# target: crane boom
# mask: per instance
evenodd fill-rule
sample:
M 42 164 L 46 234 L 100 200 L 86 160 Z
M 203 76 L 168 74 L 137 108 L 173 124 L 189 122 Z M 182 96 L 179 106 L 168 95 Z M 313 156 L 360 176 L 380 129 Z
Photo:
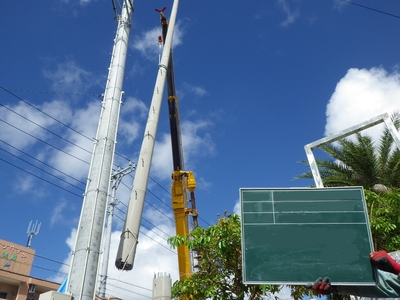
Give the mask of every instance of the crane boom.
M 166 37 L 164 49 L 163 50 L 155 85 L 149 113 L 139 157 L 136 168 L 136 172 L 130 197 L 126 218 L 121 237 L 116 259 L 115 264 L 118 269 L 129 270 L 133 269 L 134 258 L 138 241 L 140 225 L 148 181 L 157 130 L 162 97 L 165 84 L 166 75 L 168 68 L 170 52 L 179 0 L 174 0 L 170 18 L 171 27 Z
M 197 227 L 197 212 L 195 204 L 194 191 L 196 184 L 193 172 L 184 170 L 184 160 L 183 153 L 178 100 L 176 93 L 174 72 L 172 49 L 169 58 L 169 67 L 167 71 L 168 103 L 169 117 L 173 164 L 172 182 L 171 186 L 172 204 L 176 226 L 176 234 L 182 236 L 188 236 L 189 232 L 189 215 L 192 215 L 195 227 Z M 192 270 L 191 257 L 189 249 L 186 245 L 182 245 L 177 248 L 178 256 L 178 262 L 180 279 L 182 279 L 190 277 Z M 161 10 L 157 10 L 160 14 L 163 38 L 165 42 L 169 29 L 168 21 L 163 13 L 166 8 Z M 188 202 L 191 202 L 191 208 L 187 207 Z M 190 200 L 188 200 L 188 189 L 190 192 Z

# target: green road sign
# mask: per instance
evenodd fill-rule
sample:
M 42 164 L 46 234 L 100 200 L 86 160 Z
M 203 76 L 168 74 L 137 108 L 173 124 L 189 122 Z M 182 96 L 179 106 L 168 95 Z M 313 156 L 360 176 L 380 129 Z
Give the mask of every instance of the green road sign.
M 297 284 L 301 285 L 313 283 L 318 277 L 330 277 L 334 285 L 375 285 L 375 272 L 369 260 L 369 254 L 373 251 L 373 247 L 363 189 L 362 187 L 350 187 L 348 188 L 324 188 L 256 189 L 244 188 L 240 189 L 242 230 L 242 253 L 244 282 L 248 284 Z

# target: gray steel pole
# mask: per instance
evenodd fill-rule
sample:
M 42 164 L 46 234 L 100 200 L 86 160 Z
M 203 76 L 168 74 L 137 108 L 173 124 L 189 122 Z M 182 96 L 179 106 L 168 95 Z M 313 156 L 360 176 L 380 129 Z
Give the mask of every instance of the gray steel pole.
M 116 194 L 118 187 L 122 180 L 124 176 L 134 171 L 135 167 L 131 161 L 128 167 L 123 169 L 119 169 L 113 174 L 111 179 L 112 185 L 110 199 L 108 207 L 107 215 L 107 221 L 106 232 L 104 236 L 103 248 L 104 250 L 102 256 L 102 263 L 100 267 L 99 278 L 100 281 L 99 286 L 99 299 L 105 299 L 108 270 L 109 255 L 110 249 L 112 230 L 112 226 L 114 213 L 114 209 L 118 202 Z
M 74 300 L 94 300 L 97 278 L 97 272 L 105 219 L 107 200 L 114 156 L 122 93 L 122 89 L 131 23 L 131 17 L 133 9 L 131 2 L 125 2 L 118 20 L 118 24 L 104 96 L 101 107 L 101 111 L 87 182 L 74 249 L 72 255 L 72 260 L 69 272 L 67 290 L 72 296 Z
M 139 232 L 143 209 L 144 202 L 148 181 L 150 169 L 156 136 L 162 97 L 165 84 L 173 36 L 179 0 L 174 0 L 170 19 L 170 23 L 157 76 L 144 136 L 138 161 L 137 162 L 136 170 L 126 218 L 122 233 L 115 264 L 118 269 L 131 270 L 133 267 L 134 258 L 138 241 Z

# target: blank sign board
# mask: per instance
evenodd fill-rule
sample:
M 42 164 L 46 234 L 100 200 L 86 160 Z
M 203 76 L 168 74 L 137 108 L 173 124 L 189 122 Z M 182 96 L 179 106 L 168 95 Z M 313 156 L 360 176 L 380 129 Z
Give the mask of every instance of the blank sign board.
M 297 284 L 301 285 L 313 283 L 318 277 L 329 276 L 335 285 L 375 285 L 375 273 L 368 256 L 373 250 L 372 242 L 363 188 L 358 186 L 349 188 L 325 188 L 303 189 L 299 188 L 283 189 L 240 189 L 242 228 L 242 253 L 244 282 L 248 284 Z

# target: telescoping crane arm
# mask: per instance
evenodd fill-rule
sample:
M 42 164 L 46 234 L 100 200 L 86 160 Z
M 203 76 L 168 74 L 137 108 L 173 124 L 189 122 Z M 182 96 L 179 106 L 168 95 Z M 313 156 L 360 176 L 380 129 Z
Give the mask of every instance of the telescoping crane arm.
M 194 228 L 198 225 L 197 217 L 198 213 L 196 209 L 194 191 L 196 187 L 196 183 L 193 172 L 184 170 L 184 162 L 182 144 L 178 100 L 176 94 L 173 63 L 172 50 L 172 46 L 169 58 L 169 67 L 167 71 L 168 104 L 173 162 L 172 182 L 171 186 L 172 204 L 176 226 L 176 234 L 182 236 L 188 236 L 189 232 L 189 215 L 193 217 Z M 192 271 L 191 257 L 189 249 L 184 245 L 177 248 L 178 256 L 178 262 L 180 279 L 189 278 Z M 168 30 L 168 21 L 163 13 L 166 8 L 165 7 L 161 10 L 155 9 L 160 13 L 163 39 L 165 41 Z M 187 207 L 190 201 L 191 207 Z M 190 193 L 190 199 L 187 198 Z

